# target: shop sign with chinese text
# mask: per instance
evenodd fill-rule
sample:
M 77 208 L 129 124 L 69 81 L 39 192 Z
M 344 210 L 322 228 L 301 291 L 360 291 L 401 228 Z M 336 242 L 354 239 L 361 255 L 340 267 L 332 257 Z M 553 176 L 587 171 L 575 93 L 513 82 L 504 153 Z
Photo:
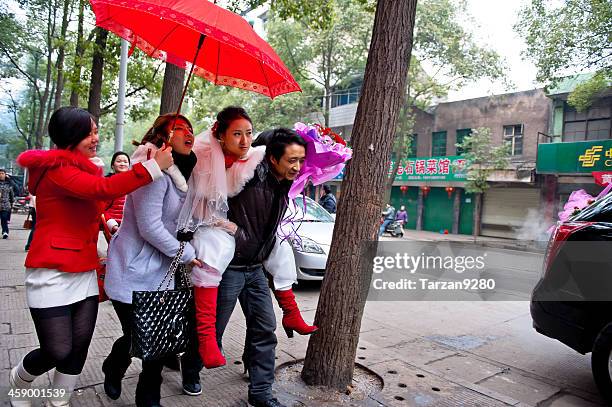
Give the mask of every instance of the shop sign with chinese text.
M 413 158 L 402 160 L 402 162 L 398 167 L 395 181 L 466 181 L 466 160 L 460 156 L 444 156 L 442 157 L 433 157 Z M 388 172 L 389 176 L 394 166 L 394 161 L 390 161 Z
M 591 173 L 595 171 L 612 171 L 612 140 L 596 140 L 594 141 L 553 143 L 542 144 L 538 145 L 537 172 L 543 174 L 562 174 Z

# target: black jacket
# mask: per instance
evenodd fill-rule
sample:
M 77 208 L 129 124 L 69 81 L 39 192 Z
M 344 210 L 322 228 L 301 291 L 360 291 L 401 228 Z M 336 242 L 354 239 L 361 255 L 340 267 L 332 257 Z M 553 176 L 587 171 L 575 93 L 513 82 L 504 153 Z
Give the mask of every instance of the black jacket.
M 331 214 L 336 213 L 336 199 L 334 195 L 330 193 L 329 193 L 322 196 L 319 201 L 319 204 Z
M 239 194 L 228 199 L 228 219 L 238 226 L 235 236 L 236 247 L 234 257 L 230 263 L 230 266 L 256 265 L 262 263 L 269 255 L 274 245 L 277 228 L 284 216 L 288 200 L 287 195 L 291 185 L 290 181 L 278 181 L 270 170 L 266 159 L 257 166 L 253 178 L 247 183 Z

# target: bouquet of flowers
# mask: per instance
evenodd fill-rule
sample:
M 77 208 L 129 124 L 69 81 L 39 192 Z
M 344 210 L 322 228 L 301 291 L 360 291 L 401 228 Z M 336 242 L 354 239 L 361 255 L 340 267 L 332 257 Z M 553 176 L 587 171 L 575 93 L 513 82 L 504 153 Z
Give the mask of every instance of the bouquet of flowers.
M 299 122 L 294 125 L 294 129 L 307 143 L 305 161 L 289 192 L 289 198 L 293 199 L 300 194 L 309 180 L 315 185 L 320 185 L 334 178 L 341 172 L 344 167 L 346 162 L 352 157 L 352 150 L 346 146 L 346 142 L 337 134 L 329 128 L 325 128 L 318 124 L 312 125 L 308 125 Z

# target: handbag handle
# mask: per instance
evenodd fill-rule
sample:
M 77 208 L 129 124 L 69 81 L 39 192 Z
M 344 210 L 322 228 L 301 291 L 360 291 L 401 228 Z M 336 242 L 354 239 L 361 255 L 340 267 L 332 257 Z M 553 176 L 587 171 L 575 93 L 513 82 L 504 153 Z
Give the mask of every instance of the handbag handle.
M 185 267 L 181 267 L 181 259 L 183 255 L 186 244 L 184 241 L 180 243 L 179 249 L 177 253 L 173 258 L 167 272 L 161 282 L 156 291 L 160 291 L 165 283 L 164 291 L 168 291 L 170 284 L 171 278 L 180 266 L 180 275 L 185 286 L 188 287 L 190 286 L 190 280 L 185 270 Z

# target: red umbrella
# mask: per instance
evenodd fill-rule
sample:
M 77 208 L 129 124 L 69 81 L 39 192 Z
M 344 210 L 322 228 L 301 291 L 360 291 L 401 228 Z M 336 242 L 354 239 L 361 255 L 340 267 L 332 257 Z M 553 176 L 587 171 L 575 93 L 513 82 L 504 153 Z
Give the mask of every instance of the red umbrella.
M 90 0 L 96 19 L 96 25 L 112 32 L 125 39 L 142 50 L 150 56 L 161 59 L 183 68 L 191 67 L 193 73 L 219 85 L 235 87 L 259 93 L 272 98 L 287 93 L 301 90 L 289 71 L 270 45 L 258 36 L 245 19 L 206 0 Z M 185 88 L 187 87 L 191 75 L 190 71 Z

